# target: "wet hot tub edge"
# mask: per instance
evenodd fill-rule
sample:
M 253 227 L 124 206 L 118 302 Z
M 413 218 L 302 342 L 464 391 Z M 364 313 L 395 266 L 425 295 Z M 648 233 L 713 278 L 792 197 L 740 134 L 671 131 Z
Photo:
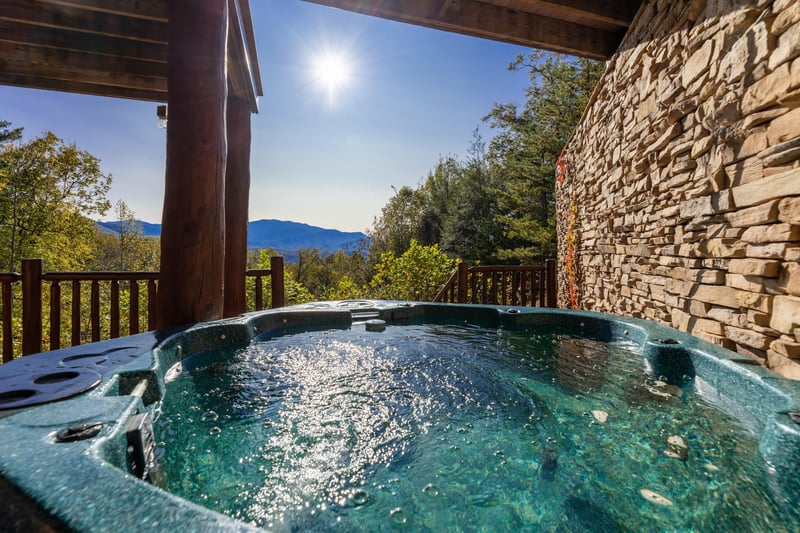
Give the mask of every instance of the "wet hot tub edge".
M 774 477 L 779 489 L 795 492 L 800 488 L 800 424 L 793 421 L 791 414 L 800 411 L 800 386 L 752 363 L 749 359 L 682 332 L 649 321 L 590 312 L 549 309 L 378 301 L 347 301 L 308 304 L 244 315 L 237 318 L 161 332 L 155 332 L 35 355 L 0 366 L 0 390 L 19 390 L 21 376 L 41 375 L 54 376 L 50 381 L 69 378 L 73 373 L 96 372 L 102 379 L 97 386 L 62 400 L 28 408 L 6 409 L 0 421 L 0 474 L 0 494 L 19 491 L 23 503 L 0 527 L 22 531 L 45 510 L 67 529 L 81 531 L 130 530 L 147 529 L 153 531 L 185 530 L 189 523 L 194 530 L 250 531 L 254 528 L 161 491 L 131 474 L 125 425 L 134 415 L 148 412 L 146 406 L 163 398 L 166 371 L 183 357 L 221 346 L 245 346 L 251 339 L 307 329 L 348 328 L 352 322 L 379 319 L 394 324 L 434 321 L 444 318 L 491 326 L 520 325 L 570 327 L 580 334 L 607 339 L 631 339 L 642 346 L 642 357 L 655 376 L 677 379 L 686 374 L 701 376 L 712 391 L 732 391 L 738 406 L 761 425 L 760 455 L 781 475 Z M 57 433 L 82 425 L 100 427 L 98 433 L 83 440 L 58 442 Z M 146 378 L 147 385 L 140 397 L 128 395 Z

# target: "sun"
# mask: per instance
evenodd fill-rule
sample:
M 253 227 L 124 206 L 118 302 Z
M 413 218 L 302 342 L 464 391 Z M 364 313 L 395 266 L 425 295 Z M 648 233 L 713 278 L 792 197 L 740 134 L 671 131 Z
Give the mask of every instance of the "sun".
M 339 92 L 344 89 L 351 83 L 352 77 L 352 64 L 348 57 L 342 52 L 334 51 L 328 51 L 315 55 L 311 68 L 311 75 L 314 82 L 320 89 L 326 93 L 329 103 L 333 104 L 336 99 Z

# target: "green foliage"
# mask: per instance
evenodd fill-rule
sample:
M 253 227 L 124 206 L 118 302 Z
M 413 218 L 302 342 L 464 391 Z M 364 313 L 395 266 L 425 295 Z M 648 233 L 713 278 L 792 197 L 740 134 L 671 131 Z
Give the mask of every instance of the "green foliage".
M 95 237 L 95 246 L 94 257 L 88 266 L 91 270 L 102 271 L 157 271 L 160 267 L 160 253 L 159 240 L 154 237 L 146 237 L 141 224 L 136 219 L 135 213 L 120 199 L 114 206 L 113 214 L 115 220 L 120 222 L 117 233 L 108 233 L 97 230 Z
M 365 252 L 361 250 L 348 253 L 343 250 L 330 254 L 326 254 L 317 249 L 303 249 L 298 252 L 298 262 L 288 266 L 287 270 L 293 274 L 298 283 L 303 284 L 316 300 L 329 299 L 326 295 L 330 294 L 332 289 L 338 286 L 344 277 L 348 278 L 350 282 L 344 282 L 344 287 L 350 283 L 354 286 L 361 286 L 367 283 L 369 275 Z
M 369 233 L 372 243 L 370 250 L 371 262 L 373 263 L 386 252 L 392 252 L 397 255 L 402 254 L 408 247 L 411 240 L 417 237 L 421 224 L 421 209 L 424 202 L 420 192 L 405 185 L 399 190 L 395 190 L 395 194 L 384 207 L 380 216 L 374 220 L 373 229 Z
M 20 259 L 27 257 L 42 257 L 49 270 L 79 270 L 83 267 L 85 258 L 91 255 L 94 235 L 94 224 L 89 217 L 103 214 L 110 207 L 105 195 L 110 187 L 111 177 L 100 172 L 99 160 L 87 152 L 79 150 L 74 144 L 68 145 L 50 132 L 26 142 L 22 141 L 18 130 L 4 129 L 0 135 L 9 142 L 0 143 L 0 263 L 8 270 L 18 270 Z
M 372 297 L 382 299 L 412 300 L 419 301 L 432 301 L 438 292 L 450 276 L 457 262 L 439 250 L 439 245 L 425 246 L 412 239 L 407 250 L 398 256 L 392 251 L 385 252 L 381 257 L 381 261 L 375 266 L 375 274 L 370 284 Z
M 540 51 L 534 51 L 526 58 L 520 54 L 510 66 L 509 70 L 528 69 L 531 84 L 526 91 L 526 103 L 520 108 L 514 104 L 497 104 L 485 119 L 501 131 L 491 142 L 488 156 L 489 172 L 495 176 L 499 185 L 496 197 L 501 215 L 497 218 L 505 229 L 505 235 L 509 240 L 498 253 L 499 257 L 525 263 L 538 262 L 555 255 L 556 247 L 555 225 L 555 168 L 560 152 L 571 136 L 605 67 L 599 62 Z
M 443 250 L 454 256 L 459 257 L 472 263 L 485 262 L 496 262 L 496 249 L 502 237 L 502 227 L 498 221 L 499 211 L 494 192 L 497 187 L 485 161 L 485 145 L 477 129 L 473 133 L 473 141 L 470 147 L 468 160 L 460 165 L 449 200 L 450 206 L 448 215 L 445 221 L 441 243 Z
M 284 295 L 285 305 L 292 305 L 310 302 L 317 300 L 309 290 L 301 283 L 295 279 L 295 276 L 289 268 L 284 269 Z M 271 257 L 277 255 L 275 251 L 271 249 L 261 249 L 249 252 L 247 269 L 271 269 Z M 246 280 L 246 286 L 247 310 L 256 310 L 255 301 L 255 277 L 248 277 Z M 270 307 L 272 295 L 271 284 L 268 280 L 263 286 L 263 303 L 266 308 Z

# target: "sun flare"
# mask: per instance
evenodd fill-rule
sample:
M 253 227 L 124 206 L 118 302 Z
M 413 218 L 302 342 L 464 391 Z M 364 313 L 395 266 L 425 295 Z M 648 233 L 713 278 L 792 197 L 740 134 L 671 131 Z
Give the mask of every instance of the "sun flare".
M 327 94 L 328 99 L 331 104 L 336 100 L 337 94 L 351 83 L 352 77 L 352 66 L 350 60 L 344 53 L 338 52 L 328 51 L 315 56 L 311 68 L 311 73 L 315 84 Z

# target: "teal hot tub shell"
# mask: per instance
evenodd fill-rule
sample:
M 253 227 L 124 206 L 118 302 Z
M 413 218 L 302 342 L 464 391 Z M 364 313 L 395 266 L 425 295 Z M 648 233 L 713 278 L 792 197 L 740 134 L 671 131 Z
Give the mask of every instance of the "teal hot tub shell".
M 643 362 L 653 374 L 667 380 L 698 376 L 718 395 L 722 409 L 748 422 L 758 434 L 760 455 L 771 468 L 776 492 L 800 495 L 800 388 L 797 383 L 779 377 L 744 357 L 673 329 L 652 322 L 597 313 L 549 309 L 375 301 L 347 301 L 310 304 L 245 315 L 239 318 L 150 333 L 26 357 L 0 366 L 0 499 L 11 504 L 0 520 L 3 532 L 46 528 L 80 531 L 249 531 L 253 527 L 171 495 L 138 478 L 136 455 L 131 453 L 130 421 L 164 397 L 166 370 L 190 355 L 221 347 L 235 348 L 247 345 L 255 337 L 283 332 L 348 327 L 354 322 L 379 319 L 391 324 L 455 321 L 499 327 L 510 325 L 562 328 L 596 338 L 632 340 L 640 346 Z

